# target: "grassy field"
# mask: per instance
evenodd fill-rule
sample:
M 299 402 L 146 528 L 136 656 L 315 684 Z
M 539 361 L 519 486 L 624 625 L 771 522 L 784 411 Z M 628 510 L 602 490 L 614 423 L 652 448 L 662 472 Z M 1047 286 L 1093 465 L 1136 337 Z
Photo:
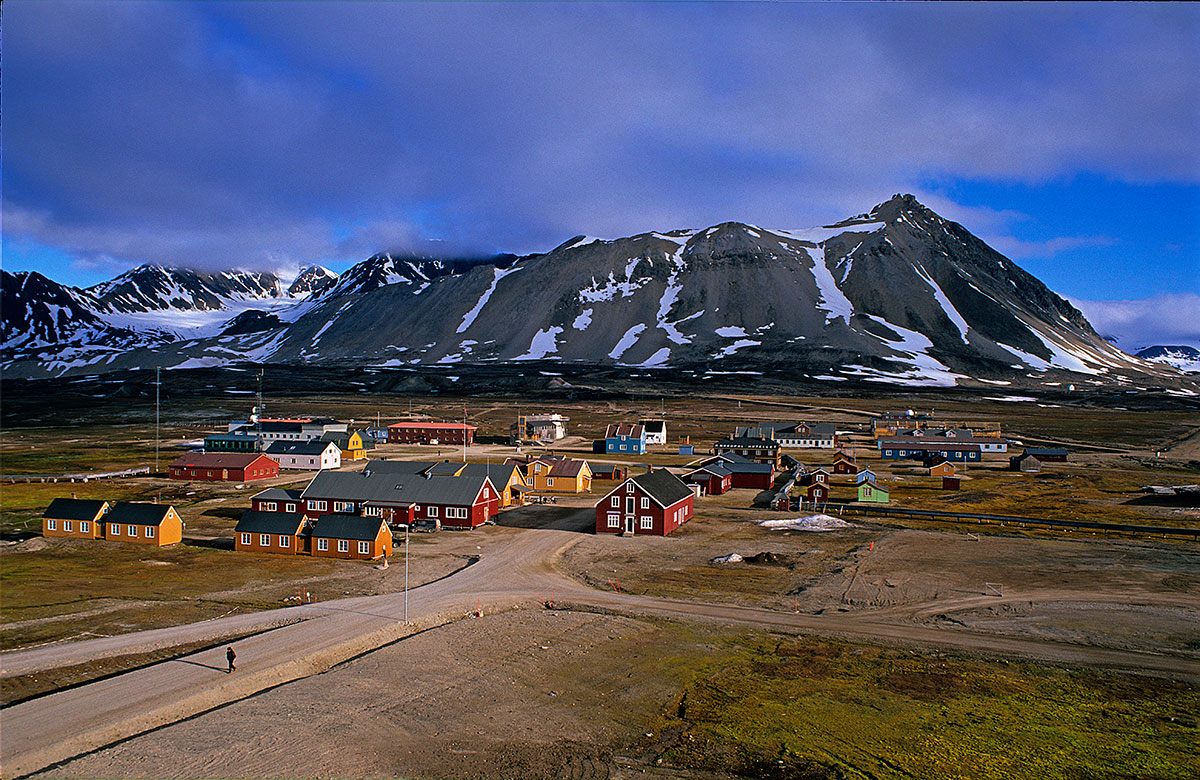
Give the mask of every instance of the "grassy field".
M 1031 780 L 1112 777 L 1179 779 L 1200 777 L 1196 756 L 1200 689 L 1184 683 L 1060 668 L 1046 665 L 986 660 L 813 639 L 744 634 L 715 640 L 721 648 L 711 656 L 696 660 L 679 700 L 663 713 L 657 730 L 676 736 L 663 755 L 664 763 L 683 768 L 766 778 L 888 778 Z

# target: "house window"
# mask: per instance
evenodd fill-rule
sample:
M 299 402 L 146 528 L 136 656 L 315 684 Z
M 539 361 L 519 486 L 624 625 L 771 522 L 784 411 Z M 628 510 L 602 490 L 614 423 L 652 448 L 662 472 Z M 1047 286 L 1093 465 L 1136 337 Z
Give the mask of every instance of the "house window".
M 48 530 L 57 530 L 57 521 L 53 519 L 49 519 L 47 522 L 47 526 Z
M 155 534 L 155 528 L 148 526 L 145 529 L 145 534 L 144 534 L 146 538 L 153 538 Z
M 427 516 L 430 518 L 434 518 L 438 517 L 438 507 L 431 505 L 427 507 Z
M 373 517 L 383 517 L 383 507 L 365 507 L 363 511 L 364 516 Z
M 345 553 L 349 551 L 349 540 L 338 540 L 338 544 L 337 548 L 338 552 Z
M 615 528 L 619 527 L 619 520 L 620 516 L 619 513 L 607 513 L 607 526 L 610 528 Z
M 127 534 L 131 537 L 136 537 L 137 533 L 137 528 L 133 525 L 127 525 Z
M 270 538 L 269 534 L 260 534 L 260 538 L 259 545 L 265 547 L 270 546 Z
M 277 508 L 276 502 L 264 502 L 263 507 L 264 511 L 274 512 Z
M 619 496 L 614 495 L 611 498 L 610 506 L 614 508 L 619 508 Z
M 251 534 L 244 532 L 240 534 L 240 543 L 247 546 L 251 544 Z
M 290 544 L 289 537 L 285 535 L 281 535 L 278 537 L 279 541 L 279 547 L 284 548 L 289 548 Z
M 317 549 L 320 551 L 328 551 L 329 547 L 328 543 L 329 539 L 317 539 Z
M 653 520 L 652 516 L 644 515 L 640 517 L 640 528 L 643 530 L 651 530 L 653 527 Z
M 370 554 L 370 542 L 364 541 L 360 541 L 358 549 L 359 554 L 365 555 Z
M 548 478 L 547 481 L 547 486 L 549 487 L 553 487 L 554 483 L 554 482 L 553 478 Z M 485 487 L 485 491 L 486 493 L 486 488 Z
M 352 502 L 334 501 L 333 507 L 335 512 L 350 513 L 354 512 L 354 505 Z
M 90 521 L 81 521 L 80 526 L 80 531 L 83 533 L 90 533 Z
M 294 513 L 296 510 L 296 504 L 292 503 L 285 504 L 285 511 L 289 513 Z
M 317 511 L 323 511 L 327 509 L 327 502 L 323 500 L 309 500 L 308 504 L 310 510 Z
M 110 524 L 110 534 L 116 536 L 120 536 L 120 526 L 117 524 Z
M 71 532 L 73 529 L 73 522 L 67 519 L 64 523 L 64 532 Z
M 649 509 L 649 497 L 642 496 L 640 502 L 640 508 L 645 509 Z

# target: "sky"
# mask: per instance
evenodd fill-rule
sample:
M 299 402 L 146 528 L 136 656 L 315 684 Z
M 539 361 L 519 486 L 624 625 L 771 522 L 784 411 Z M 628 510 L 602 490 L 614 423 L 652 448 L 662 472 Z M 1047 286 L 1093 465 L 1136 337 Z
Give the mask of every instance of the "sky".
M 1193 4 L 694 3 L 178 2 L 7 0 L 2 21 L 3 268 L 39 271 L 60 282 L 87 287 L 141 264 L 290 271 L 314 263 L 340 271 L 380 250 L 459 255 L 544 252 L 580 233 L 609 238 L 731 221 L 788 229 L 834 223 L 905 191 L 973 232 L 1080 307 L 1099 331 L 1128 350 L 1151 343 L 1200 343 L 1200 6 Z

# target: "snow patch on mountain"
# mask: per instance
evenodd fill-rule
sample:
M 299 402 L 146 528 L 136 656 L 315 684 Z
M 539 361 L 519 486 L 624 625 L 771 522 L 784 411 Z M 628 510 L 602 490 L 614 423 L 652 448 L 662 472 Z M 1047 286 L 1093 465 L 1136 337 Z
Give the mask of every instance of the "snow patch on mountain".
M 814 248 L 804 247 L 813 263 L 812 272 L 821 300 L 817 305 L 826 311 L 826 319 L 827 323 L 839 317 L 843 318 L 847 324 L 854 313 L 854 307 L 837 286 L 830 271 L 825 262 L 825 254 L 823 249 L 819 246 Z
M 461 323 L 455 333 L 464 333 L 476 319 L 494 292 L 500 280 L 509 275 L 523 269 L 519 265 L 505 269 L 497 267 L 493 269 L 494 274 L 492 282 L 476 303 L 474 307 L 465 314 Z
M 622 336 L 608 355 L 612 360 L 620 360 L 624 353 L 635 344 L 642 332 L 646 330 L 646 324 L 638 324 L 629 328 Z
M 527 352 L 512 359 L 517 361 L 546 359 L 557 352 L 557 336 L 562 333 L 564 329 L 558 326 L 554 326 L 548 329 L 539 330 L 533 337 Z

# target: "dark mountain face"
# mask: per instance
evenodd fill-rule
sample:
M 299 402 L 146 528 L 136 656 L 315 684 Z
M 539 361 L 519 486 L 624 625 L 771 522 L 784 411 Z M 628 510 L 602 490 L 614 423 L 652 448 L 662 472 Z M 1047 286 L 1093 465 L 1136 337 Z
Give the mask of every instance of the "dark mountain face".
M 237 360 L 386 366 L 544 360 L 651 367 L 686 365 L 714 371 L 780 371 L 840 381 L 853 379 L 913 385 L 950 384 L 974 377 L 1006 382 L 1063 370 L 1095 375 L 1156 370 L 1105 343 L 1071 305 L 957 224 L 943 219 L 909 196 L 897 196 L 866 213 L 829 226 L 805 230 L 772 230 L 736 223 L 605 240 L 577 237 L 544 254 L 479 260 L 450 260 L 376 254 L 271 322 L 257 315 L 217 340 L 196 338 L 159 349 L 153 359 L 171 364 L 216 364 Z M 174 276 L 172 289 L 150 274 L 153 301 L 171 301 L 184 280 Z M 91 292 L 110 301 L 138 299 L 117 280 Z M 141 361 L 135 353 L 112 362 L 114 366 Z
M 249 299 L 276 298 L 282 296 L 279 281 L 273 274 L 257 272 L 230 271 L 211 274 L 149 265 L 143 265 L 110 281 L 88 288 L 87 292 L 96 300 L 98 309 L 107 312 L 132 313 L 171 309 L 188 310 L 219 310 L 224 308 L 223 299 Z
M 314 293 L 318 294 L 335 284 L 338 279 L 338 275 L 320 266 L 312 266 L 301 271 L 287 290 L 289 296 L 296 298 L 302 298 Z
M 1145 360 L 1170 366 L 1186 373 L 1200 373 L 1200 349 L 1185 345 L 1171 345 L 1169 346 L 1155 346 L 1144 348 L 1136 353 L 1136 357 Z

